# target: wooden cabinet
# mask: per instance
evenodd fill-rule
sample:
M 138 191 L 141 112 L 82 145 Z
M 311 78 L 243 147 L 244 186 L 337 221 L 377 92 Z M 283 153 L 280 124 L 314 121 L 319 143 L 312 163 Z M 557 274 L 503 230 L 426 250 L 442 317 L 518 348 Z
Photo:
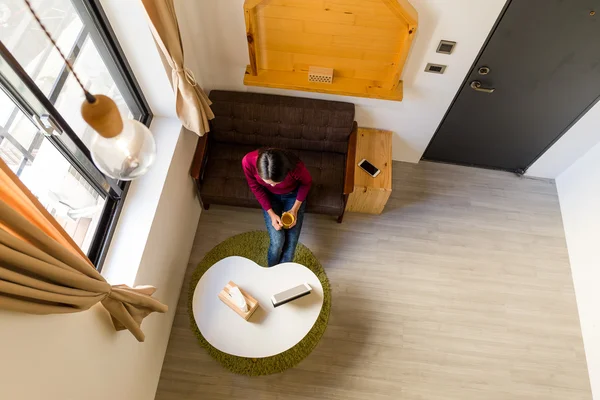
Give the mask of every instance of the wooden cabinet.
M 375 179 L 357 166 L 356 168 L 354 184 L 354 192 L 350 194 L 345 211 L 352 212 L 357 212 L 375 214 L 381 214 L 392 192 L 392 131 L 363 128 L 359 128 L 358 131 L 356 155 L 355 161 L 357 165 L 364 158 L 382 171 Z
M 244 7 L 246 34 L 250 63 L 245 70 L 244 85 L 363 97 L 402 101 L 403 87 L 401 77 L 418 25 L 418 13 L 408 0 L 245 0 Z M 309 78 L 309 70 L 315 67 L 333 69 L 332 80 L 322 81 Z

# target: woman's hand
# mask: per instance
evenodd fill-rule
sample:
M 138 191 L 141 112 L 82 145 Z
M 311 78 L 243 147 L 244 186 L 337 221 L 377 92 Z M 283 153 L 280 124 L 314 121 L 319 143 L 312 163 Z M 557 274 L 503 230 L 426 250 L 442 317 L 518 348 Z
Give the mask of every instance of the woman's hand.
M 296 200 L 293 207 L 288 211 L 286 211 L 294 216 L 294 220 L 292 224 L 290 225 L 288 229 L 290 229 L 294 227 L 296 225 L 297 221 L 297 214 L 299 209 L 303 202 Z
M 280 216 L 279 216 L 271 209 L 270 208 L 267 212 L 269 215 L 271 219 L 272 227 L 273 225 L 274 229 L 278 231 L 282 229 L 283 225 Z

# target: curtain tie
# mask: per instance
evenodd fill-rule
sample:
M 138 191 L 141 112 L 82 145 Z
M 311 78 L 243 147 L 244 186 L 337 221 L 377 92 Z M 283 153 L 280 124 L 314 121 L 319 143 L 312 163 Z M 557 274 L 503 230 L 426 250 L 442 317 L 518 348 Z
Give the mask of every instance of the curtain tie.
M 111 295 L 113 291 L 113 286 L 109 284 L 107 283 L 109 282 L 105 282 L 109 285 L 109 290 L 106 292 L 104 298 L 100 301 L 106 300 L 104 299 L 110 298 Z
M 185 67 L 181 67 L 176 64 L 175 65 L 172 70 L 176 73 L 181 73 L 185 76 L 186 80 L 190 85 L 194 87 L 197 86 L 197 82 L 193 73 L 189 68 Z

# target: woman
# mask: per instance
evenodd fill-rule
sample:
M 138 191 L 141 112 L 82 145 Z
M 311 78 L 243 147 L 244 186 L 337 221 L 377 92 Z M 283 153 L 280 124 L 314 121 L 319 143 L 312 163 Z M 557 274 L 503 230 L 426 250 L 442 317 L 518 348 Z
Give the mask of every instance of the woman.
M 250 188 L 263 209 L 265 221 L 270 238 L 270 244 L 268 252 L 268 266 L 271 267 L 280 263 L 289 262 L 293 260 L 303 220 L 306 198 L 311 186 L 312 178 L 302 161 L 295 155 L 282 149 L 269 148 L 261 149 L 248 153 L 242 160 L 243 169 Z M 282 213 L 286 211 L 294 215 L 294 222 L 289 229 L 283 229 L 281 218 Z

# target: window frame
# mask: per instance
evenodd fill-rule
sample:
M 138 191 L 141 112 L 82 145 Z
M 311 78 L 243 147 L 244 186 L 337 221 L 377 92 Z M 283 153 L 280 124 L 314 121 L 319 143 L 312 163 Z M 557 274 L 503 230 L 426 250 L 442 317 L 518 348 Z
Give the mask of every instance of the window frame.
M 0 63 L 7 64 L 0 75 L 0 84 L 2 88 L 20 110 L 39 128 L 38 135 L 33 141 L 42 140 L 45 136 L 81 176 L 99 193 L 105 198 L 105 204 L 87 253 L 88 257 L 100 272 L 104 262 L 130 185 L 130 181 L 118 181 L 103 175 L 93 164 L 90 151 L 57 110 L 54 105 L 71 71 L 64 65 L 47 97 L 0 41 Z M 135 119 L 147 126 L 150 125 L 153 115 L 120 45 L 98 0 L 70 0 L 82 22 L 83 26 L 72 49 L 61 49 L 69 61 L 74 62 L 87 38 L 91 39 Z M 48 129 L 41 129 L 40 113 L 45 111 L 46 125 L 59 134 L 48 134 Z

